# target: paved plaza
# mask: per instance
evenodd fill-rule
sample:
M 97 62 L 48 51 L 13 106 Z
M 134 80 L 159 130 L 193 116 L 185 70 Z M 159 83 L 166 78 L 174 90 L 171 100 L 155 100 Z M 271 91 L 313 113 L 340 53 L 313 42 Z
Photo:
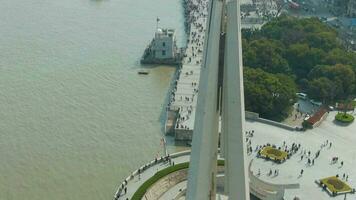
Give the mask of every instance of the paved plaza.
M 259 122 L 246 121 L 246 131 L 254 131 L 253 137 L 248 137 L 254 152 L 248 155 L 248 159 L 253 161 L 251 168 L 255 175 L 260 174 L 258 178 L 271 183 L 282 184 L 299 183 L 301 188 L 293 190 L 286 190 L 285 199 L 290 200 L 297 196 L 301 199 L 319 199 L 317 200 L 330 199 L 341 200 L 346 197 L 343 194 L 335 197 L 330 197 L 328 193 L 322 190 L 314 181 L 339 174 L 340 179 L 344 181 L 354 189 L 356 185 L 356 148 L 353 147 L 356 143 L 356 123 L 353 123 L 348 126 L 342 126 L 335 123 L 334 118 L 337 112 L 331 112 L 324 122 L 319 127 L 305 132 L 291 131 L 281 128 Z M 291 158 L 280 164 L 260 158 L 256 157 L 256 146 L 263 145 L 268 143 L 283 147 L 284 142 L 287 147 L 291 147 L 293 143 L 301 145 L 300 148 Z M 139 186 L 158 171 L 169 166 L 168 162 L 166 163 L 160 163 L 145 170 L 140 176 L 136 175 L 132 180 L 128 181 L 126 195 L 122 195 L 119 199 L 123 199 L 130 198 Z M 186 184 L 184 182 L 167 191 L 163 196 L 166 199 L 177 194 L 179 189 L 184 189 Z M 189 161 L 189 154 L 171 159 L 176 164 Z M 347 194 L 346 199 L 356 199 L 356 194 Z M 338 162 L 333 164 L 331 163 L 332 157 L 338 157 Z M 307 163 L 309 157 L 315 161 L 313 165 Z M 320 149 L 320 156 L 314 159 L 315 155 Z M 278 170 L 278 175 L 274 175 L 275 170 Z M 267 175 L 271 169 L 272 175 Z M 308 157 L 309 150 L 312 153 Z M 300 174 L 303 168 L 303 175 Z M 328 140 L 328 145 L 325 144 Z M 300 158 L 303 154 L 303 159 Z M 342 177 L 345 173 L 345 178 Z
M 255 175 L 260 174 L 259 178 L 265 181 L 278 184 L 300 183 L 300 189 L 292 190 L 286 190 L 285 199 L 292 199 L 296 196 L 302 199 L 333 199 L 340 200 L 345 198 L 343 194 L 335 197 L 331 197 L 316 184 L 315 181 L 324 178 L 337 175 L 342 179 L 347 182 L 352 188 L 356 188 L 356 150 L 355 146 L 356 142 L 356 123 L 345 126 L 339 125 L 334 122 L 334 117 L 337 112 L 331 112 L 324 122 L 317 128 L 303 132 L 291 131 L 257 122 L 248 121 L 246 124 L 246 131 L 254 130 L 254 135 L 251 139 L 251 145 L 253 149 L 253 153 L 248 156 L 249 160 L 253 159 L 252 169 Z M 289 148 L 293 143 L 297 144 L 301 144 L 301 147 L 291 158 L 280 164 L 260 158 L 256 158 L 256 154 L 255 149 L 257 145 L 261 145 L 269 143 L 282 147 L 284 141 Z M 346 199 L 356 199 L 356 194 L 348 194 Z M 338 157 L 338 163 L 331 164 L 332 157 Z M 310 150 L 310 160 L 314 160 L 314 164 L 308 164 L 308 153 Z M 320 149 L 320 156 L 314 159 L 315 155 Z M 274 175 L 275 170 L 278 170 L 278 176 Z M 269 170 L 272 170 L 272 175 L 268 176 Z M 328 140 L 328 145 L 323 146 Z M 305 151 L 307 153 L 301 158 Z M 303 176 L 300 175 L 303 169 Z M 343 179 L 343 174 L 345 174 L 345 178 Z M 349 178 L 346 181 L 346 175 Z M 341 161 L 344 164 L 341 166 Z M 332 144 L 330 148 L 330 141 Z

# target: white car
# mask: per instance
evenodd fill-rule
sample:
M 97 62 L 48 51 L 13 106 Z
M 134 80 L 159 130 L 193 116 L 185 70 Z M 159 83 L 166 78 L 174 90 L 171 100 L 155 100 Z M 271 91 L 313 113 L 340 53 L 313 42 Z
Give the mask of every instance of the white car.
M 307 94 L 303 93 L 296 93 L 296 95 L 300 98 L 305 100 L 306 98 L 307 100 Z

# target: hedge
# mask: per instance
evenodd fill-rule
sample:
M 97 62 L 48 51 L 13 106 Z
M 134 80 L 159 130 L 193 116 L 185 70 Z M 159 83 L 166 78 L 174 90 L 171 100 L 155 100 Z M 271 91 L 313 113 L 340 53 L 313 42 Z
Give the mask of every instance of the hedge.
M 186 163 L 182 163 L 174 165 L 159 171 L 153 176 L 143 183 L 137 190 L 134 194 L 132 198 L 132 200 L 141 200 L 148 189 L 155 183 L 160 179 L 172 173 L 180 170 L 189 168 L 189 162 L 184 162 Z M 223 166 L 224 164 L 224 160 L 218 160 L 217 162 L 218 166 Z

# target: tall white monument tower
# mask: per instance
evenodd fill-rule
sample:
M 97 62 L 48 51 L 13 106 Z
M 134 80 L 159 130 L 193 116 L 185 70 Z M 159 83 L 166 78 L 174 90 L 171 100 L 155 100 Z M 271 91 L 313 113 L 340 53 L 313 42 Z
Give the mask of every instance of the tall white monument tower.
M 222 155 L 225 159 L 225 178 L 224 193 L 231 200 L 250 200 L 244 134 L 244 123 L 245 117 L 244 102 L 243 79 L 242 52 L 240 8 L 239 0 L 210 0 L 205 42 L 204 52 L 196 114 L 194 129 L 186 199 L 191 200 L 214 200 L 216 197 L 216 177 L 219 135 L 218 131 L 219 123 L 219 116 L 221 116 L 222 125 L 220 142 Z

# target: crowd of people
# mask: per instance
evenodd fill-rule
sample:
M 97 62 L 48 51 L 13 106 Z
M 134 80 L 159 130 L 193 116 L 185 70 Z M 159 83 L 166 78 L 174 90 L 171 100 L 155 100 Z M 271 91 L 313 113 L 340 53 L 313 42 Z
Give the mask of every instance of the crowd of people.
M 186 23 L 186 30 L 189 35 L 189 39 L 187 41 L 187 47 L 185 53 L 183 62 L 183 66 L 178 70 L 178 75 L 171 93 L 170 100 L 168 104 L 168 110 L 172 104 L 173 105 L 172 109 L 178 110 L 178 114 L 175 126 L 176 129 L 190 130 L 193 127 L 189 127 L 185 122 L 192 119 L 191 116 L 195 108 L 194 101 L 197 97 L 198 91 L 198 85 L 197 80 L 191 82 L 191 92 L 186 93 L 186 90 L 184 94 L 178 94 L 177 92 L 179 81 L 182 77 L 191 76 L 195 76 L 194 71 L 185 72 L 184 68 L 184 64 L 192 64 L 196 65 L 199 70 L 202 62 L 202 55 L 204 43 L 205 27 L 206 20 L 207 14 L 207 0 L 184 0 L 185 15 Z M 184 81 L 180 84 L 186 84 Z M 187 88 L 187 85 L 182 87 Z M 179 107 L 175 106 L 179 104 Z
M 300 159 L 299 162 L 305 162 L 305 166 L 308 167 L 314 166 L 318 159 L 320 155 L 324 150 L 328 150 L 332 148 L 333 143 L 329 140 L 325 140 L 320 146 L 320 148 L 313 153 L 312 151 L 308 149 L 303 147 L 300 143 L 293 142 L 291 145 L 287 145 L 285 140 L 281 145 L 277 145 L 268 143 L 263 145 L 255 145 L 254 151 L 257 157 L 260 157 L 261 151 L 266 147 L 272 147 L 279 150 L 284 151 L 288 154 L 287 158 L 289 158 L 293 155 L 297 154 L 299 152 Z M 252 141 L 255 131 L 256 130 L 250 130 L 245 132 L 245 137 L 248 155 L 252 155 L 253 151 L 252 145 Z M 274 177 L 279 175 L 279 168 L 274 169 L 270 168 L 265 172 L 268 177 Z M 339 162 L 339 157 L 335 156 L 331 159 L 331 164 L 340 163 L 339 169 L 343 167 L 344 163 L 343 161 Z M 342 174 L 342 179 L 348 182 L 349 175 L 345 173 Z M 303 175 L 305 169 L 301 168 L 299 175 L 300 179 Z M 261 169 L 258 169 L 257 176 L 261 176 Z M 339 174 L 336 175 L 339 177 Z

